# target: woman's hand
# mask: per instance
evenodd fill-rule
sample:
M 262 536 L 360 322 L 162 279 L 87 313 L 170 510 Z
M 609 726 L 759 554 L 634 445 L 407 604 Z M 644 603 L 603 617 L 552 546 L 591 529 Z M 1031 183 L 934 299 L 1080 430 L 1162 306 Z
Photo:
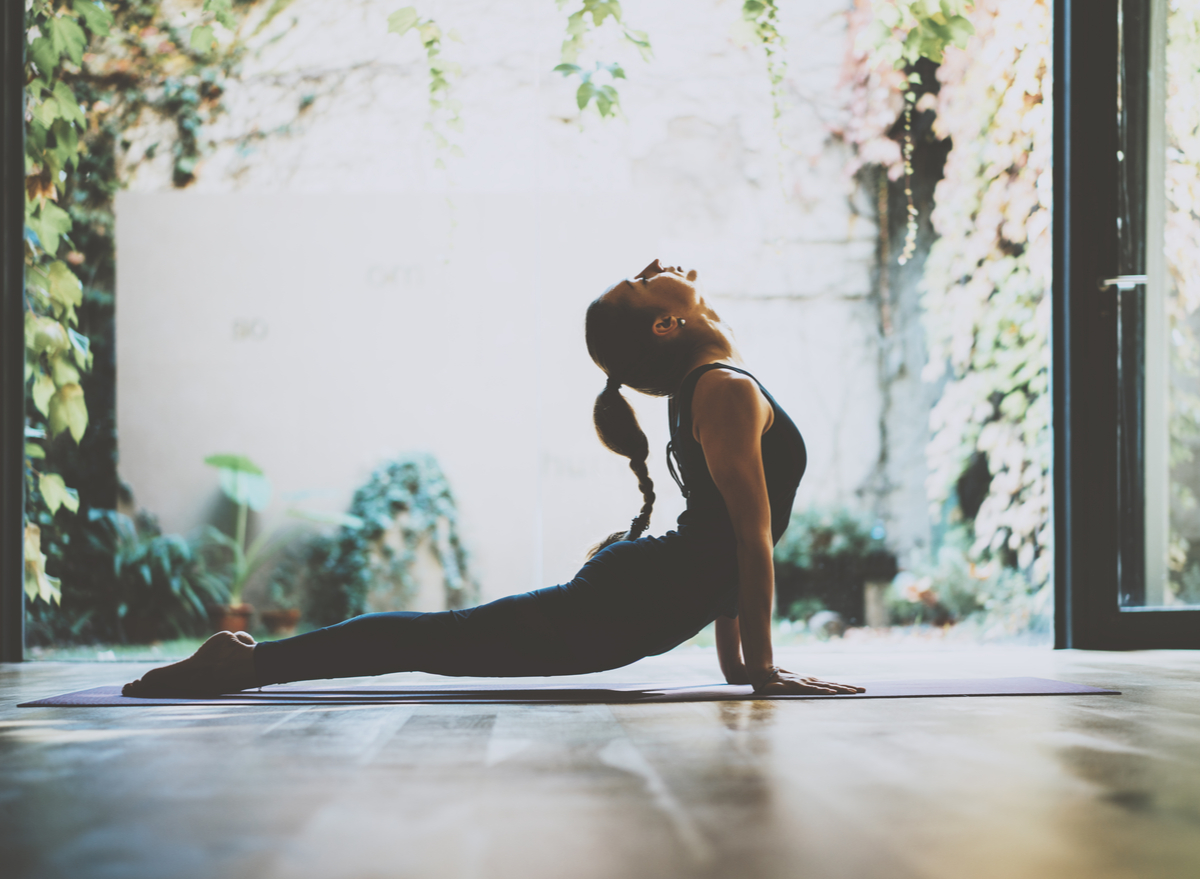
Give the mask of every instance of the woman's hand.
M 724 676 L 727 684 L 734 685 L 746 685 L 751 683 L 750 677 L 743 665 L 736 668 L 723 669 Z
M 790 695 L 845 695 L 865 692 L 865 688 L 820 680 L 814 677 L 803 677 L 772 665 L 765 674 L 757 675 L 752 681 L 756 694 L 767 696 Z

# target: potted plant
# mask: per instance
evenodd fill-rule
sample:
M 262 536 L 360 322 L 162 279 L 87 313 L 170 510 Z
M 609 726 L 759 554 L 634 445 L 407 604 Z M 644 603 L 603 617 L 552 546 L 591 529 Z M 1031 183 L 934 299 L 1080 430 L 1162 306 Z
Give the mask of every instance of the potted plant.
M 268 557 L 280 535 L 273 531 L 262 533 L 247 545 L 248 514 L 250 510 L 261 511 L 270 503 L 271 485 L 262 470 L 246 457 L 232 454 L 216 454 L 206 458 L 204 462 L 218 470 L 221 490 L 235 506 L 236 513 L 234 531 L 231 536 L 210 525 L 205 532 L 205 541 L 228 550 L 230 556 L 227 576 L 228 584 L 228 604 L 218 606 L 217 622 L 221 629 L 232 631 L 247 630 L 254 608 L 242 600 L 243 590 L 250 579 Z

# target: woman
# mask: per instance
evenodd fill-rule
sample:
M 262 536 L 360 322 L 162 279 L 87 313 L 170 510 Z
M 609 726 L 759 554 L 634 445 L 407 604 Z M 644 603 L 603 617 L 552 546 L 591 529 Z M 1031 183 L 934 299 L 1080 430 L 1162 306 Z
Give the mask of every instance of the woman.
M 677 646 L 715 620 L 720 667 L 728 683 L 751 684 L 759 695 L 856 693 L 862 688 L 802 677 L 774 666 L 770 630 L 774 588 L 771 550 L 786 528 L 806 459 L 804 441 L 788 416 L 748 372 L 728 364 L 735 352 L 717 317 L 697 291 L 696 272 L 664 267 L 657 260 L 636 276 L 614 285 L 588 307 L 586 326 L 588 353 L 609 378 L 593 409 L 597 434 L 609 449 L 628 458 L 645 502 L 628 530 L 606 538 L 570 583 L 501 599 L 472 609 L 434 613 L 376 613 L 284 640 L 257 644 L 245 633 L 216 633 L 188 660 L 151 671 L 122 690 L 128 696 L 202 696 L 291 681 L 412 671 L 471 676 L 512 676 L 577 674 L 619 667 Z M 670 396 L 671 441 L 667 461 L 688 502 L 677 529 L 659 538 L 641 537 L 649 523 L 655 496 L 647 468 L 648 443 L 620 389 L 623 384 L 649 395 Z

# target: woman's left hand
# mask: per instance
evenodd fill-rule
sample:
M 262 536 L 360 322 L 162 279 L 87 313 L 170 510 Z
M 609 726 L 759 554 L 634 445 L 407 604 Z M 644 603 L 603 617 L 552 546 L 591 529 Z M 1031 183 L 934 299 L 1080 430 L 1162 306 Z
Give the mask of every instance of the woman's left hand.
M 846 695 L 866 692 L 864 687 L 825 681 L 809 676 L 801 676 L 777 667 L 772 667 L 769 675 L 761 678 L 754 684 L 755 694 L 767 696 L 790 695 Z

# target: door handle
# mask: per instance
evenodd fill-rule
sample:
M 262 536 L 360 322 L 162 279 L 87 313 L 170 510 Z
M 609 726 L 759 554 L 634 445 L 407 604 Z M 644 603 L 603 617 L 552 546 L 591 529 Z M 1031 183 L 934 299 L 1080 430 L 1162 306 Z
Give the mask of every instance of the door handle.
M 1119 291 L 1127 291 L 1132 290 L 1136 287 L 1147 283 L 1147 275 L 1143 274 L 1136 275 L 1120 275 L 1116 277 L 1107 279 L 1102 279 L 1097 283 L 1101 290 L 1116 286 Z

